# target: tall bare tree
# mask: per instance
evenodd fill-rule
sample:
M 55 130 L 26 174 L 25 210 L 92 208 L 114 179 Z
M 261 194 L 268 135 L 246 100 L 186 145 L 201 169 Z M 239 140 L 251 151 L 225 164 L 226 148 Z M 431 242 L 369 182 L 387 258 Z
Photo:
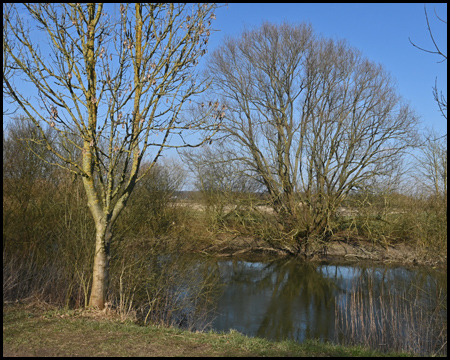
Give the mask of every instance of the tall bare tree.
M 426 193 L 431 194 L 435 197 L 446 201 L 447 197 L 447 135 L 440 136 L 434 131 L 430 131 L 425 136 L 428 140 L 424 144 L 418 159 L 419 165 L 419 181 L 425 185 Z
M 221 127 L 236 161 L 241 161 L 249 171 L 249 175 L 260 179 L 270 195 L 273 208 L 277 212 L 290 240 L 289 249 L 295 253 L 299 252 L 311 237 L 327 239 L 331 233 L 331 220 L 336 210 L 351 190 L 369 186 L 377 178 L 381 179 L 398 166 L 401 156 L 416 140 L 415 126 L 418 118 L 396 93 L 391 79 L 381 66 L 371 62 L 344 42 L 324 39 L 314 35 L 311 26 L 304 24 L 297 25 L 264 23 L 260 28 L 246 31 L 238 37 L 226 39 L 224 44 L 213 53 L 208 65 L 208 73 L 213 79 L 214 96 L 222 96 L 224 109 L 228 109 Z
M 215 18 L 215 4 L 150 4 L 144 3 L 112 5 L 94 4 L 3 4 L 3 94 L 31 119 L 40 133 L 39 137 L 24 140 L 40 143 L 58 159 L 52 163 L 66 168 L 75 174 L 81 175 L 88 200 L 88 205 L 96 226 L 96 250 L 93 271 L 93 282 L 89 302 L 91 306 L 104 307 L 109 274 L 110 246 L 113 224 L 125 206 L 135 185 L 154 165 L 165 148 L 200 145 L 214 133 L 216 125 L 205 121 L 207 116 L 193 119 L 185 116 L 183 111 L 209 84 L 197 80 L 195 69 L 206 48 L 211 32 L 211 23 Z M 196 143 L 189 143 L 187 138 L 192 131 L 204 130 L 204 137 Z M 48 126 L 58 135 L 59 147 L 52 145 L 45 130 Z M 148 149 L 154 149 L 145 172 L 138 171 Z M 81 159 L 76 154 L 72 149 L 78 149 Z M 30 19 L 30 26 L 23 20 Z

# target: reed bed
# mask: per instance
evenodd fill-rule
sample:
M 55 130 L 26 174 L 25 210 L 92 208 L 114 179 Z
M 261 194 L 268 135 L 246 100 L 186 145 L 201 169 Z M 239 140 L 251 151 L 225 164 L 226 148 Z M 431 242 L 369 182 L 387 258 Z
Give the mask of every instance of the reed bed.
M 447 290 L 434 286 L 433 292 L 424 288 L 407 286 L 403 289 L 393 288 L 384 283 L 380 289 L 376 289 L 370 277 L 364 282 L 354 284 L 350 293 L 336 298 L 335 305 L 335 341 L 343 345 L 362 345 L 376 350 L 385 351 L 408 352 L 423 356 L 447 356 Z

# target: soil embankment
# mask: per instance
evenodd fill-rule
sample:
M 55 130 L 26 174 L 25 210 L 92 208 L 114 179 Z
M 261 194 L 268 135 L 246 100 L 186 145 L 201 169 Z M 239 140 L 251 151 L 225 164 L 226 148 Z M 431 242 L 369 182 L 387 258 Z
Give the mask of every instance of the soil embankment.
M 326 247 L 321 247 L 309 253 L 305 258 L 315 261 L 371 261 L 391 264 L 444 266 L 445 262 L 435 259 L 423 252 L 418 251 L 411 245 L 404 243 L 398 243 L 394 245 L 382 245 L 363 240 L 333 240 L 328 243 Z M 221 257 L 231 257 L 267 254 L 279 256 L 287 256 L 288 252 L 268 246 L 265 242 L 248 236 L 232 236 L 229 234 L 218 234 L 214 243 L 203 251 Z

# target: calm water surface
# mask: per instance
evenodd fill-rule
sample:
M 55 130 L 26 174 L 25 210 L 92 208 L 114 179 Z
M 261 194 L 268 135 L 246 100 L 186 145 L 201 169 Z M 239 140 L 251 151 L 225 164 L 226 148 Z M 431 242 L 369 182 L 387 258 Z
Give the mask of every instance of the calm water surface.
M 218 300 L 216 313 L 211 325 L 214 330 L 228 332 L 231 328 L 249 336 L 255 336 L 273 340 L 292 339 L 301 343 L 306 339 L 336 340 L 335 334 L 337 309 L 345 309 L 353 294 L 357 292 L 363 297 L 371 291 L 375 298 L 381 299 L 387 294 L 400 294 L 410 305 L 411 299 L 407 294 L 415 294 L 414 298 L 429 307 L 435 307 L 434 298 L 439 294 L 447 293 L 447 273 L 419 267 L 410 268 L 394 266 L 318 263 L 313 264 L 294 259 L 283 259 L 260 261 L 234 260 L 218 260 L 217 265 L 220 282 L 223 286 L 223 292 Z M 371 302 L 370 307 L 375 314 L 380 304 L 376 301 Z

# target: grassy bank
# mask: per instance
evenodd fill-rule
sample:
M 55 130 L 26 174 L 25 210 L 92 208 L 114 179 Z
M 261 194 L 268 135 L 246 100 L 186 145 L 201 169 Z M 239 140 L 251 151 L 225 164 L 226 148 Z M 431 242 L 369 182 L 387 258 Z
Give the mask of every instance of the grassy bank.
M 302 357 L 319 356 L 367 356 L 372 357 L 387 356 L 381 353 L 359 347 L 347 347 L 310 341 L 300 345 L 292 341 L 272 342 L 263 339 L 247 337 L 237 332 L 223 333 L 206 332 L 202 333 L 194 333 L 172 328 L 149 326 L 140 326 L 128 321 L 118 321 L 113 314 L 90 311 L 65 311 L 37 304 L 30 305 L 20 304 L 3 304 L 3 356 L 298 356 Z M 389 353 L 388 356 L 410 356 L 407 354 Z

